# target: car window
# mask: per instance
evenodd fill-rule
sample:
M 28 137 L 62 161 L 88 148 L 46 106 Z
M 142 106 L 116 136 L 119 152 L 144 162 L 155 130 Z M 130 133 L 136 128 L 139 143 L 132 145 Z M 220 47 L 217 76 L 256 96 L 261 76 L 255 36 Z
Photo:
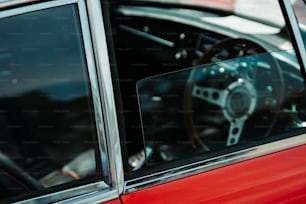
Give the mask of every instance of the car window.
M 245 145 L 253 145 L 266 139 L 278 140 L 288 133 L 295 134 L 300 131 L 305 131 L 306 116 L 304 113 L 306 109 L 303 103 L 305 97 L 303 79 L 297 68 L 290 69 L 286 64 L 280 63 L 273 58 L 278 55 L 285 56 L 289 54 L 286 50 L 274 53 L 266 53 L 253 55 L 196 67 L 146 78 L 138 81 L 137 90 L 145 145 L 159 152 L 163 162 L 187 158 L 200 154 L 206 154 Z M 155 165 L 155 160 L 148 160 L 149 165 Z
M 92 65 L 89 65 L 84 43 L 84 37 L 77 4 L 70 4 L 49 8 L 47 3 L 32 8 L 47 8 L 36 11 L 26 12 L 17 9 L 1 14 L 0 25 L 0 164 L 1 168 L 0 183 L 0 199 L 18 199 L 18 196 L 27 195 L 53 187 L 65 188 L 65 184 L 72 183 L 71 187 L 86 183 L 103 179 L 101 162 L 98 143 L 98 135 L 95 116 L 97 114 L 94 104 L 91 77 L 89 70 L 93 71 Z
M 168 9 L 172 5 L 154 4 L 134 4 L 120 5 L 113 20 L 115 45 L 119 80 L 124 108 L 120 112 L 125 117 L 126 143 L 128 154 L 128 175 L 137 175 L 137 169 L 142 176 L 144 171 L 148 171 L 148 181 L 152 172 L 170 171 L 174 168 L 188 168 L 194 165 L 201 165 L 221 156 L 217 163 L 229 155 L 285 139 L 305 133 L 306 116 L 304 77 L 287 26 L 281 27 L 260 20 L 229 12 L 220 12 L 220 9 L 215 9 L 202 7 L 196 10 L 192 7 L 178 5 L 174 8 Z M 278 1 L 273 1 L 275 12 L 282 13 Z M 281 14 L 279 18 L 284 22 L 284 18 Z M 267 4 L 261 3 L 259 7 Z

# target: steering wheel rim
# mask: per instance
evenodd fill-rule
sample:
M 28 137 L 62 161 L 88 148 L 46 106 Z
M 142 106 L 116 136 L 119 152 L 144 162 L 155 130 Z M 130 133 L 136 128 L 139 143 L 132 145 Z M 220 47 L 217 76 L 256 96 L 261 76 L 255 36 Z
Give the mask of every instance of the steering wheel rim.
M 40 190 L 45 188 L 42 184 L 35 179 L 26 172 L 19 167 L 7 156 L 1 152 L 0 153 L 0 173 L 1 171 L 0 180 L 0 186 L 2 189 L 2 193 L 4 193 L 8 196 L 17 196 L 21 194 L 22 193 L 29 192 L 37 190 Z
M 209 103 L 214 103 L 214 105 L 223 106 L 227 106 L 227 108 L 221 108 L 223 116 L 230 125 L 229 125 L 226 142 L 226 146 L 234 145 L 238 143 L 246 122 L 254 113 L 254 112 L 257 107 L 257 101 L 259 97 L 256 92 L 257 91 L 255 85 L 246 80 L 242 77 L 230 83 L 226 87 L 226 91 L 220 91 L 220 89 L 208 88 L 197 88 L 197 83 L 195 78 L 201 68 L 195 68 L 190 72 L 187 82 L 184 97 L 183 107 L 185 111 L 184 117 L 184 121 L 187 131 L 187 133 L 192 142 L 194 147 L 206 151 L 210 151 L 211 149 L 207 141 L 203 141 L 197 126 L 194 120 L 193 102 L 195 98 L 201 99 Z M 246 39 L 226 39 L 213 46 L 199 59 L 197 64 L 200 65 L 216 61 L 226 60 L 228 59 L 259 55 L 263 53 L 267 53 L 266 49 L 254 42 Z M 267 60 L 271 66 L 272 73 L 277 80 L 273 80 L 273 88 L 275 87 L 274 93 L 276 98 L 278 110 L 284 95 L 284 83 L 282 74 L 279 66 L 276 60 L 269 54 Z M 242 107 L 236 107 L 233 105 L 227 105 L 235 100 L 230 99 L 239 94 L 240 102 L 244 99 L 246 105 L 242 115 L 239 115 L 239 111 L 235 110 L 242 110 Z M 265 132 L 264 136 L 269 135 L 277 119 L 277 111 L 271 123 L 270 128 Z M 219 60 L 218 57 L 223 50 L 230 54 L 224 59 Z M 224 95 L 223 99 L 215 100 L 213 94 L 215 93 Z M 231 56 L 231 50 L 235 49 L 238 48 L 238 51 L 235 56 Z M 211 94 L 210 98 L 203 96 L 201 96 L 207 94 Z M 243 126 L 237 129 L 237 125 Z M 224 101 L 228 102 L 226 105 Z

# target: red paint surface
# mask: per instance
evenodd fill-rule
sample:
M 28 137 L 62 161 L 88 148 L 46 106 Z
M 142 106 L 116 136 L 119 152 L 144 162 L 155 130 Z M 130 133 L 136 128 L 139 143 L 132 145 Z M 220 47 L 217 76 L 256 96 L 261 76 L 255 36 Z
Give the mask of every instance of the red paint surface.
M 177 204 L 182 203 L 186 204 L 207 203 L 285 203 L 306 203 L 306 145 L 294 148 L 232 165 L 171 182 L 121 196 L 124 204 L 148 204 L 173 203 Z
M 118 199 L 114 200 L 113 200 L 102 203 L 104 204 L 121 204 L 120 200 Z

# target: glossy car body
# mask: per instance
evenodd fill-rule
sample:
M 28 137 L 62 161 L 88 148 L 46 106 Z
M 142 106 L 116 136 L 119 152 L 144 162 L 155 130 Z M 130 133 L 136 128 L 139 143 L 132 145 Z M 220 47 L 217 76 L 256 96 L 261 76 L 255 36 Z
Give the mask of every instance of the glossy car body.
M 305 33 L 302 16 L 295 9 L 305 10 L 305 1 L 271 1 L 278 13 L 284 16 L 277 22 L 271 22 L 235 11 L 235 1 L 203 1 L 200 6 L 171 3 L 123 1 L 73 0 L 35 1 L 27 0 L 0 1 L 0 79 L 1 171 L 0 182 L 2 202 L 32 203 L 198 203 L 275 203 L 284 202 L 305 203 L 305 141 L 306 113 L 305 98 Z

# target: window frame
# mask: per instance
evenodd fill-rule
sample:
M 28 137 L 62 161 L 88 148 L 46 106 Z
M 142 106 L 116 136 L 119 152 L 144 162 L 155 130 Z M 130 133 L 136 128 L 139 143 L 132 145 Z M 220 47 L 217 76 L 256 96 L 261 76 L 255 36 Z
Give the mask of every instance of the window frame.
M 291 39 L 295 48 L 296 54 L 299 61 L 302 66 L 302 70 L 304 75 L 304 78 L 306 78 L 306 70 L 305 72 L 306 66 L 306 50 L 304 41 L 299 28 L 299 24 L 293 5 L 292 1 L 288 0 L 279 0 L 280 5 L 283 13 L 286 14 L 285 17 L 286 24 L 289 25 L 288 28 L 290 32 L 291 36 Z
M 222 167 L 256 158 L 281 151 L 300 146 L 306 144 L 306 132 L 303 133 L 297 133 L 289 137 L 273 140 L 274 141 L 268 140 L 263 143 L 262 142 L 254 146 L 241 148 L 229 153 L 220 153 L 220 155 L 215 155 L 209 158 L 204 158 L 200 156 L 190 162 L 185 161 L 174 161 L 168 164 L 164 164 L 165 168 L 158 165 L 149 169 L 145 169 L 139 172 L 133 172 L 125 174 L 129 178 L 125 180 L 124 190 L 124 194 L 132 193 L 138 191 L 179 179 L 197 174 L 202 173 Z M 152 12 L 148 12 L 144 7 L 139 7 L 131 5 L 122 5 L 118 7 L 117 11 L 125 16 L 132 17 L 145 17 L 160 20 L 167 20 L 193 26 L 201 29 L 212 30 L 212 27 L 203 23 L 199 23 L 195 18 L 185 19 L 180 19 L 173 15 L 168 15 L 164 13 L 156 11 L 152 9 Z M 303 78 L 305 79 L 304 68 L 304 64 L 289 61 L 294 66 L 301 66 L 301 73 Z M 228 35 L 224 30 L 220 33 Z M 300 53 L 296 53 L 298 59 L 300 57 Z M 275 52 L 275 56 L 277 57 L 279 53 Z M 228 36 L 236 37 L 232 34 Z M 153 3 L 151 7 L 155 7 Z M 222 29 L 218 29 L 218 33 Z
M 74 187 L 68 184 L 65 190 L 56 191 L 56 186 L 52 192 L 44 195 L 35 192 L 34 196 L 38 194 L 39 196 L 34 197 L 24 200 L 18 201 L 17 203 L 46 202 L 53 202 L 58 201 L 67 202 L 103 202 L 113 200 L 119 198 L 119 185 L 123 186 L 123 171 L 121 163 L 121 152 L 115 111 L 114 98 L 112 91 L 112 84 L 110 80 L 110 65 L 108 57 L 106 39 L 102 14 L 102 8 L 99 0 L 56 0 L 44 2 L 29 0 L 17 0 L 7 1 L 0 1 L 0 19 L 42 10 L 69 5 L 75 5 L 79 14 L 79 18 L 77 20 L 80 24 L 88 74 L 90 83 L 91 95 L 95 112 L 94 116 L 97 134 L 99 158 L 100 161 L 105 161 L 106 165 L 102 163 L 102 168 L 103 180 Z M 107 175 L 103 174 L 107 171 Z

